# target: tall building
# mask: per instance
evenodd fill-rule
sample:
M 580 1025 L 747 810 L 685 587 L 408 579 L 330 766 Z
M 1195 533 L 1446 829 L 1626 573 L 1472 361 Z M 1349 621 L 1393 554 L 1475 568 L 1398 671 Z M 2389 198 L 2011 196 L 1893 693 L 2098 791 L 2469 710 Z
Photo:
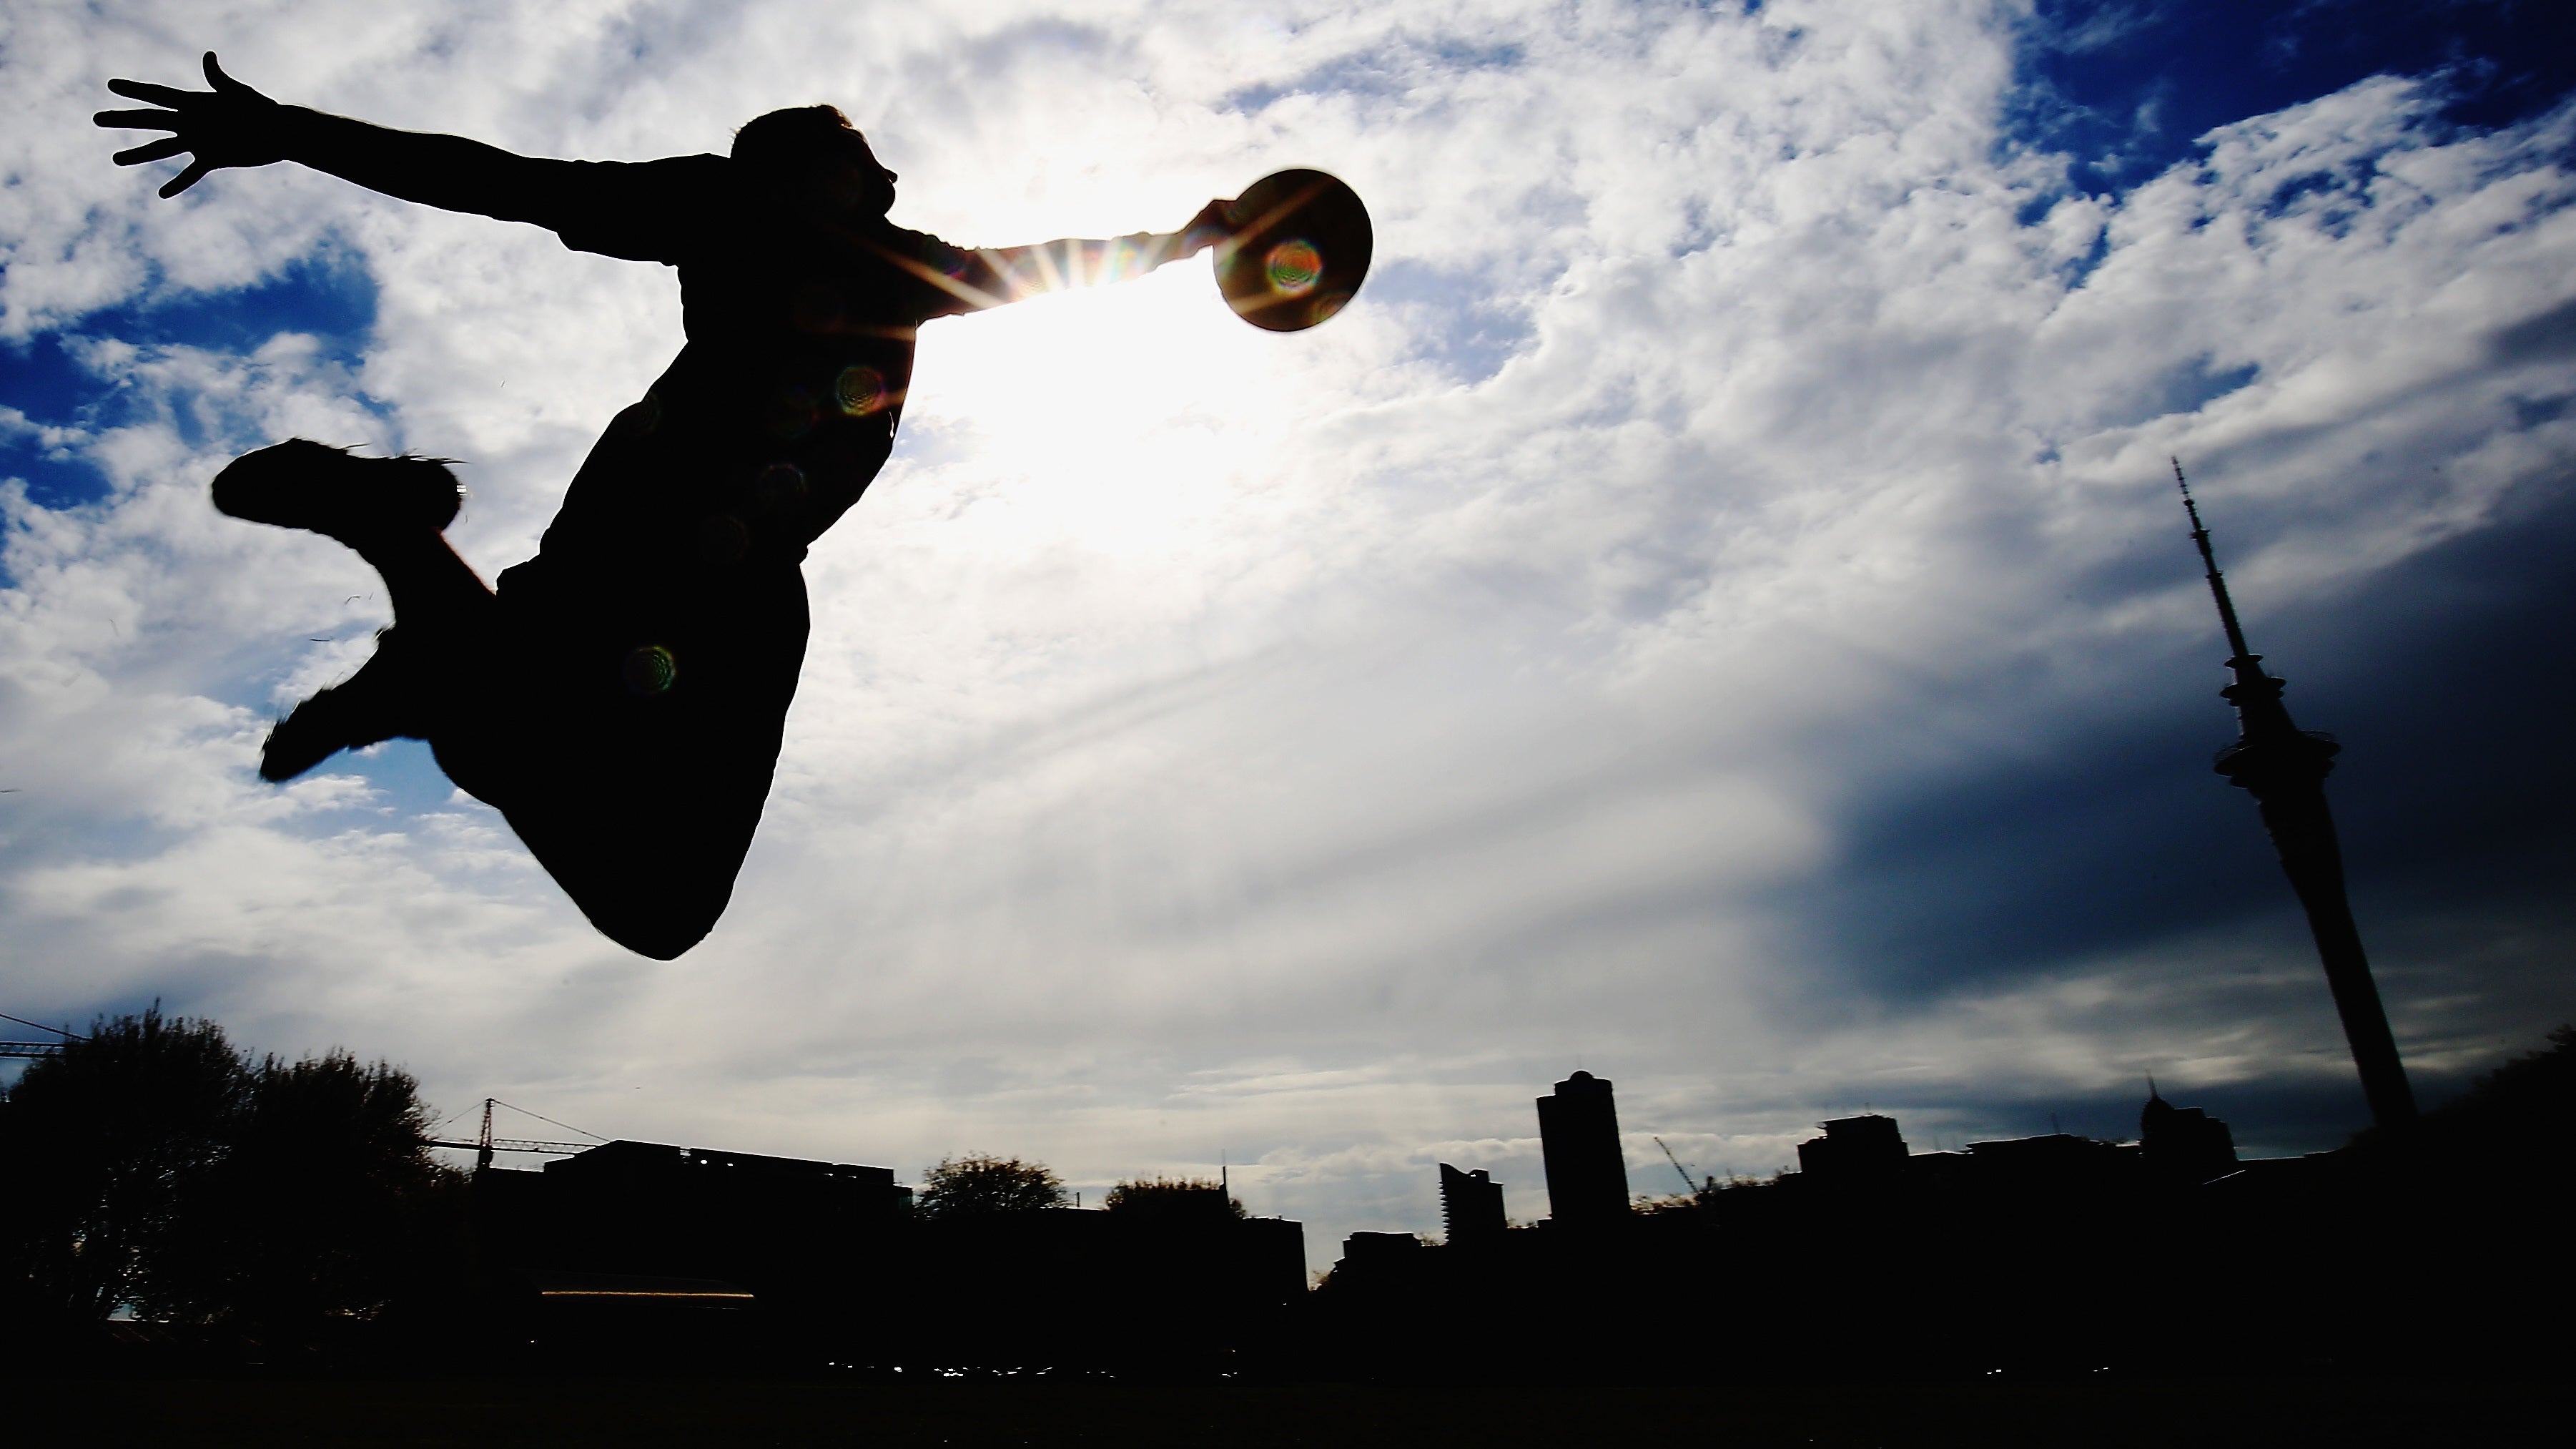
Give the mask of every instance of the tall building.
M 1611 1083 L 1580 1070 L 1555 1085 L 1553 1095 L 1536 1099 L 1542 1142 L 1543 1159 L 1552 1217 L 1560 1226 L 1586 1226 L 1624 1218 L 1628 1212 L 1628 1188 Z
M 2162 1098 L 2150 1081 L 2150 1096 L 2140 1115 L 2140 1151 L 2148 1172 L 2159 1178 L 2179 1184 L 2200 1184 L 2237 1170 L 2239 1162 L 2230 1129 L 2223 1120 L 2210 1117 L 2200 1108 L 2178 1109 Z
M 1446 1240 L 1451 1247 L 1476 1247 L 1500 1241 L 1508 1229 L 1501 1184 L 1493 1181 L 1486 1170 L 1463 1172 L 1444 1162 L 1439 1164 L 1439 1180 Z
M 2240 739 L 2219 754 L 2214 767 L 2233 784 L 2253 794 L 2282 865 L 2305 910 L 2374 1121 L 2383 1127 L 2412 1119 L 2417 1109 L 2350 911 L 2336 831 L 2321 787 L 2341 747 L 2326 734 L 2298 730 L 2280 699 L 2286 682 L 2263 672 L 2248 645 L 2177 459 L 2173 465 L 2232 655 L 2227 662 L 2234 681 L 2219 692 L 2236 707 Z
M 1380 1231 L 1359 1231 L 1346 1236 L 1342 1258 L 1334 1265 L 1337 1272 L 1345 1268 L 1356 1267 L 1364 1271 L 1371 1268 L 1385 1269 L 1400 1265 L 1424 1247 L 1422 1240 L 1411 1233 Z
M 1821 1122 L 1825 1136 L 1801 1142 L 1797 1147 L 1802 1175 L 1819 1184 L 1888 1186 L 1902 1180 L 1910 1152 L 1894 1118 L 1873 1114 Z

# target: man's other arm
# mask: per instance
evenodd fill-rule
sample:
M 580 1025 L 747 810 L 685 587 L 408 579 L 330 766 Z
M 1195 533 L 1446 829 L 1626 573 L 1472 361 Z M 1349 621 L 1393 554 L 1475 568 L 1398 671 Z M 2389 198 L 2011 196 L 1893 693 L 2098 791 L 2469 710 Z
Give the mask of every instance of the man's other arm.
M 466 138 L 398 130 L 274 101 L 225 74 L 210 51 L 203 62 L 212 91 L 196 92 L 128 80 L 109 81 L 111 91 L 163 109 L 101 112 L 94 118 L 100 126 L 167 130 L 174 134 L 116 154 L 119 165 L 134 165 L 188 152 L 192 160 L 160 193 L 172 197 L 217 168 L 259 166 L 289 159 L 400 200 L 547 227 L 564 234 L 568 245 L 639 259 L 671 260 L 672 241 L 649 233 L 703 218 L 705 210 L 668 191 L 673 177 L 660 175 L 659 205 L 647 205 L 638 171 L 679 166 L 695 176 L 713 157 L 633 166 L 530 158 Z
M 1189 223 L 1174 233 L 1141 232 L 1107 239 L 1071 238 L 1005 248 L 949 248 L 930 259 L 934 265 L 912 267 L 940 296 L 934 316 L 980 310 L 1058 290 L 1121 281 L 1144 275 L 1169 262 L 1199 253 L 1224 238 L 1223 201 L 1212 201 Z

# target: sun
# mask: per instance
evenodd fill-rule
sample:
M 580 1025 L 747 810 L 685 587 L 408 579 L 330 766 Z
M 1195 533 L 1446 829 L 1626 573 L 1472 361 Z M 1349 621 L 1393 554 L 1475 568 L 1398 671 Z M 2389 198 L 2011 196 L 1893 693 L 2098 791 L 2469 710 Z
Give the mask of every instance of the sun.
M 1276 397 L 1263 392 L 1279 363 L 1269 338 L 1230 315 L 1202 261 L 1183 260 L 1137 281 L 1074 287 L 924 328 L 906 420 L 916 470 L 1007 505 L 1022 528 L 1115 554 L 1167 548 L 1262 451 L 1264 438 L 1276 429 Z

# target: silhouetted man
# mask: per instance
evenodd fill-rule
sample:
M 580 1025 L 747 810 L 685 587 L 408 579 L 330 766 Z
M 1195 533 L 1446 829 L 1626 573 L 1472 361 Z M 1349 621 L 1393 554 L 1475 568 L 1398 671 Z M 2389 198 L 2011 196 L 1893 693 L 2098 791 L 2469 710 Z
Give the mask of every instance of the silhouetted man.
M 435 459 L 367 459 L 298 439 L 240 457 L 214 480 L 215 505 L 230 516 L 324 533 L 359 551 L 384 577 L 396 614 L 374 657 L 355 677 L 300 704 L 266 739 L 261 775 L 285 781 L 339 751 L 399 736 L 424 738 L 453 782 L 496 807 L 600 931 L 641 954 L 669 960 L 701 940 L 722 913 L 763 809 L 810 626 L 800 564 L 809 543 L 853 505 L 891 453 L 922 321 L 999 304 L 1051 287 L 1135 274 L 1203 249 L 1224 234 L 1219 202 L 1178 233 L 970 250 L 889 223 L 895 177 L 832 106 L 776 111 L 742 126 L 727 157 L 697 155 L 633 164 L 530 159 L 457 137 L 401 132 L 277 103 L 226 75 L 207 54 L 208 93 L 113 79 L 111 91 L 163 109 L 100 112 L 98 124 L 174 133 L 115 155 L 126 166 L 192 153 L 160 195 L 175 196 L 214 170 L 292 160 L 405 200 L 549 227 L 571 248 L 678 268 L 688 344 L 642 399 L 621 413 L 584 461 L 535 556 L 486 587 L 440 536 L 461 500 L 451 473 Z

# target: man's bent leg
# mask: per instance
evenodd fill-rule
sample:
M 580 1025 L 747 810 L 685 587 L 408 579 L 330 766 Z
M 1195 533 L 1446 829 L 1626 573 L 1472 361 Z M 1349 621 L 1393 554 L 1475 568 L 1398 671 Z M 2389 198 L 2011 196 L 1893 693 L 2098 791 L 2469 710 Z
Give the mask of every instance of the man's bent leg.
M 686 801 L 668 797 L 646 804 L 627 798 L 560 794 L 505 813 L 515 831 L 597 929 L 629 950 L 657 960 L 675 960 L 711 932 L 725 911 L 758 823 L 770 781 L 765 779 L 692 782 Z
M 670 960 L 697 944 L 723 914 L 765 806 L 801 664 L 809 624 L 802 581 L 791 565 L 674 607 L 612 612 L 614 624 L 581 612 L 597 591 L 565 582 L 531 563 L 504 576 L 489 646 L 490 682 L 449 714 L 430 740 L 441 767 L 458 786 L 499 809 L 532 853 L 602 933 L 644 956 Z M 659 653 L 664 668 L 651 679 L 631 667 L 637 654 Z M 632 646 L 634 637 L 659 641 L 650 651 Z
M 426 728 L 418 707 L 416 682 L 418 664 L 390 627 L 377 633 L 377 653 L 351 678 L 308 697 L 274 725 L 262 745 L 261 777 L 276 784 L 295 778 L 341 750 L 362 748 L 400 735 L 420 736 Z
M 297 439 L 242 456 L 219 473 L 211 489 L 218 510 L 247 520 L 320 532 L 357 550 L 383 577 L 403 632 L 381 631 L 378 653 L 357 675 L 304 701 L 273 729 L 263 748 L 261 775 L 272 781 L 290 780 L 342 749 L 360 748 L 397 735 L 422 735 L 429 731 L 432 696 L 476 651 L 474 639 L 490 625 L 491 592 L 440 536 L 461 504 L 462 492 L 444 463 L 418 458 L 363 458 L 309 440 Z
M 211 489 L 217 508 L 232 517 L 321 533 L 351 547 L 370 563 L 385 581 L 399 622 L 411 625 L 413 637 L 480 626 L 492 592 L 441 536 L 461 506 L 463 491 L 444 462 L 418 457 L 364 458 L 310 440 L 294 439 L 240 457 L 218 474 Z
M 418 457 L 366 458 L 306 439 L 293 439 L 237 457 L 216 475 L 211 492 L 218 511 L 244 520 L 318 532 L 360 548 L 360 535 L 397 531 L 442 532 L 461 508 L 462 492 L 443 461 Z
M 784 708 L 691 729 L 625 728 L 531 710 L 478 720 L 481 729 L 444 729 L 430 739 L 436 758 L 453 783 L 501 811 L 516 834 L 598 930 L 629 949 L 656 959 L 671 960 L 701 941 L 723 914 L 760 819 L 774 770 Z

